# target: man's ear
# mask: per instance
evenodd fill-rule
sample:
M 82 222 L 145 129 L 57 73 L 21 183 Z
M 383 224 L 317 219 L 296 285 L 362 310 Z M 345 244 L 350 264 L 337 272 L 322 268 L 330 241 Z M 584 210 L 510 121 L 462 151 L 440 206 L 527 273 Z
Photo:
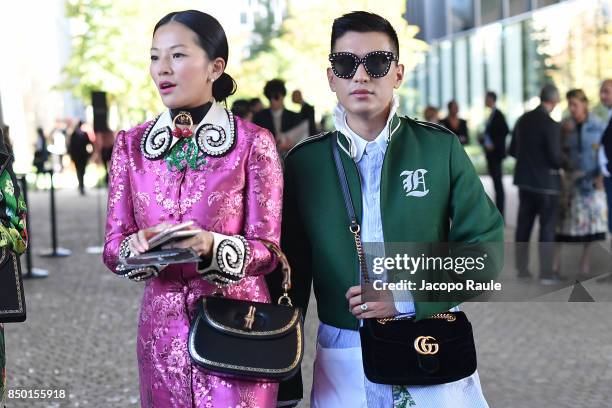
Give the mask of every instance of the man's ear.
M 332 69 L 329 66 L 326 71 L 329 85 L 331 91 L 336 92 L 336 87 L 335 82 L 336 78 L 334 74 Z
M 403 81 L 404 75 L 404 65 L 402 64 L 397 64 L 396 75 L 394 87 L 396 89 L 398 89 L 401 85 Z

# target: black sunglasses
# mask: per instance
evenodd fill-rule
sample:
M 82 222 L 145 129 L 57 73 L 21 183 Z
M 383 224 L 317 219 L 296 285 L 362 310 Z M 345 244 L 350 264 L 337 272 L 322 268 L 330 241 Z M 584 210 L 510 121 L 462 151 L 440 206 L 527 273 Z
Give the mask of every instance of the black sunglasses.
M 367 53 L 362 59 L 353 53 L 345 52 L 338 52 L 329 54 L 329 60 L 334 73 L 338 78 L 348 79 L 352 78 L 355 74 L 360 64 L 363 63 L 365 69 L 369 76 L 375 78 L 384 77 L 389 71 L 392 61 L 398 61 L 398 57 L 390 51 L 374 51 Z

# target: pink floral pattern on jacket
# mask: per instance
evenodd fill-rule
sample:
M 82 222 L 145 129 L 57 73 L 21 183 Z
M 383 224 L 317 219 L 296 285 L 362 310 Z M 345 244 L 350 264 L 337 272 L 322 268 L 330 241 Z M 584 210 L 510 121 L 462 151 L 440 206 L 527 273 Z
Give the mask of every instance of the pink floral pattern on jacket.
M 273 137 L 268 131 L 236 118 L 236 144 L 227 154 L 217 157 L 206 156 L 206 163 L 193 170 L 188 166 L 179 171 L 170 171 L 164 160 L 149 160 L 142 155 L 140 142 L 151 121 L 118 134 L 111 161 L 104 263 L 115 272 L 121 241 L 141 229 L 154 226 L 164 221 L 175 224 L 192 219 L 197 227 L 229 236 L 239 235 L 245 238 L 250 254 L 244 267 L 245 275 L 238 283 L 222 289 L 226 297 L 270 303 L 270 296 L 263 277 L 276 266 L 276 258 L 258 239 L 263 239 L 279 244 L 282 192 L 282 172 Z M 203 371 L 191 362 L 187 347 L 189 324 L 194 315 L 197 302 L 202 297 L 213 293 L 215 286 L 201 277 L 194 264 L 179 264 L 164 268 L 158 277 L 147 281 L 140 314 L 137 346 L 142 407 L 237 407 L 266 408 L 276 406 L 277 384 L 225 379 Z

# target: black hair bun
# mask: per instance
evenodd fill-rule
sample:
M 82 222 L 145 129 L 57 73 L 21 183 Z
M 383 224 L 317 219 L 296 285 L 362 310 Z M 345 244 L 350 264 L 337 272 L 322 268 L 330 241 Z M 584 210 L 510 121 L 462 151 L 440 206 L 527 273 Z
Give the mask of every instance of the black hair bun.
M 216 101 L 223 101 L 228 97 L 236 92 L 237 85 L 233 78 L 228 74 L 224 72 L 218 79 L 214 81 L 212 89 L 213 96 Z

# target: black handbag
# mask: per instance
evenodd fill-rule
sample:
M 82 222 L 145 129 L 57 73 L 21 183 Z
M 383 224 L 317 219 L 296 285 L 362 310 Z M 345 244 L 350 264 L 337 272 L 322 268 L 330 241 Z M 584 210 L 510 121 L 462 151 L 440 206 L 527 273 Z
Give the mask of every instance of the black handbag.
M 279 299 L 277 304 L 272 304 L 230 299 L 214 295 L 205 297 L 199 302 L 197 314 L 190 327 L 188 350 L 193 362 L 202 368 L 219 376 L 236 377 L 245 380 L 278 382 L 290 378 L 298 372 L 303 355 L 303 322 L 301 310 L 293 307 L 288 293 L 291 288 L 291 269 L 285 256 L 275 244 L 261 240 L 265 245 L 278 256 L 284 276 L 282 285 L 284 293 Z
M 22 322 L 26 320 L 26 307 L 22 279 L 20 260 L 16 253 L 7 246 L 0 248 L 0 323 L 18 322 Z
M 401 317 L 378 319 L 365 319 L 359 330 L 361 342 L 362 358 L 365 376 L 373 383 L 400 385 L 431 385 L 449 383 L 469 376 L 475 372 L 477 364 L 475 347 L 471 324 L 463 312 L 447 312 L 434 315 L 416 322 L 413 317 Z M 333 155 L 347 211 L 350 221 L 349 230 L 354 236 L 361 276 L 364 284 L 369 284 L 369 277 L 360 235 L 360 227 L 357 221 L 344 168 L 341 161 L 337 145 L 337 131 L 332 141 Z
M 417 322 L 410 318 L 366 319 L 360 330 L 363 364 L 366 377 L 372 382 L 384 384 L 409 385 L 432 385 L 453 382 L 471 375 L 476 371 L 476 353 L 471 324 L 463 312 L 449 312 L 437 314 Z

